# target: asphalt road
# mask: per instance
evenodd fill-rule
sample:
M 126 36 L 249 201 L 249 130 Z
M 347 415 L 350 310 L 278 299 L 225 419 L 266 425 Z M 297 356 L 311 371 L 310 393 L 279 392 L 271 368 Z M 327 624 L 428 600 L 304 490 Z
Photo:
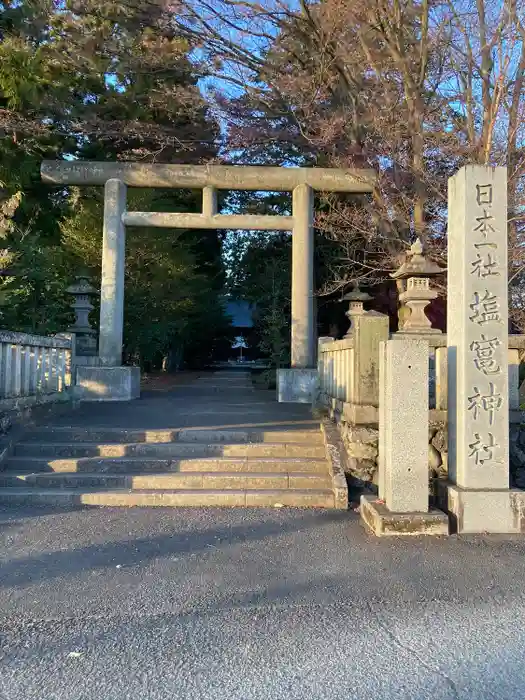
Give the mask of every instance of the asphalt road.
M 0 699 L 5 700 L 90 700 L 156 699 L 240 700 L 359 699 L 390 700 L 525 699 L 525 539 L 480 537 L 437 539 L 376 540 L 363 531 L 354 514 L 307 511 L 267 510 L 164 509 L 152 510 L 96 509 L 58 512 L 35 508 L 0 512 Z

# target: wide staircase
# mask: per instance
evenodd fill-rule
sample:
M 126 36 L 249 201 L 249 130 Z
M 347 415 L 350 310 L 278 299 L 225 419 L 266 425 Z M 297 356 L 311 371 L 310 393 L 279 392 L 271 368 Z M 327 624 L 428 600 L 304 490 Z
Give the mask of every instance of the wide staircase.
M 250 420 L 250 416 L 265 416 L 269 408 L 278 406 L 254 391 L 249 374 L 225 371 L 203 377 L 163 398 L 164 403 L 155 405 L 151 400 L 133 402 L 133 406 L 112 405 L 112 411 L 130 412 L 130 422 L 136 422 L 141 408 L 151 418 L 153 408 L 166 417 L 172 411 L 174 427 L 137 428 L 111 425 L 109 407 L 86 407 L 79 425 L 53 424 L 33 429 L 18 443 L 0 475 L 0 504 L 24 504 L 114 506 L 154 506 L 337 507 L 331 472 L 323 437 L 318 424 L 312 421 L 280 421 Z M 184 411 L 200 418 L 187 427 L 174 419 Z M 216 424 L 222 408 L 223 424 L 207 427 L 205 417 L 211 414 Z

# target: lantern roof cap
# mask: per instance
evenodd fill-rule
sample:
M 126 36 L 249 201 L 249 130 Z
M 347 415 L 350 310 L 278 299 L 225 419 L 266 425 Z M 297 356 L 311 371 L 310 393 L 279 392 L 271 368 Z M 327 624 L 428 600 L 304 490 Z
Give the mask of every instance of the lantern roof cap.
M 443 272 L 443 269 L 425 256 L 423 244 L 418 237 L 410 248 L 410 250 L 406 255 L 406 260 L 395 272 L 390 274 L 390 277 L 394 279 L 405 279 L 411 277 L 433 277 Z
M 365 302 L 371 300 L 372 296 L 365 292 L 361 291 L 359 287 L 357 282 L 354 282 L 352 290 L 343 296 L 343 300 L 348 301 L 358 301 Z
M 96 294 L 97 290 L 92 286 L 90 282 L 89 277 L 85 276 L 78 276 L 74 279 L 77 280 L 67 288 L 66 292 L 70 294 Z

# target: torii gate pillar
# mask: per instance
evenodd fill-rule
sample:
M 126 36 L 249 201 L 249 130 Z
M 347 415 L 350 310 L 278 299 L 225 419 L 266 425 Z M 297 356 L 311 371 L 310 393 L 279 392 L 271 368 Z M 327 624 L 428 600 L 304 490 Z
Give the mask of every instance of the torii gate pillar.
M 278 402 L 311 403 L 317 386 L 316 351 L 316 323 L 314 311 L 314 193 L 311 187 L 304 183 L 294 188 L 292 195 L 293 232 L 292 237 L 291 332 L 291 369 L 279 369 L 277 373 Z

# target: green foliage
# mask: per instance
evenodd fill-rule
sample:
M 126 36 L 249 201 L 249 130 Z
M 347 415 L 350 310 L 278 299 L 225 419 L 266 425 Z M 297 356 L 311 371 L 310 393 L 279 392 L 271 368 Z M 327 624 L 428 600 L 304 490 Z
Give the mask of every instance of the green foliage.
M 78 272 L 88 270 L 96 284 L 100 277 L 103 193 L 97 188 L 53 188 L 41 182 L 39 169 L 42 158 L 132 159 L 189 162 L 214 156 L 215 122 L 209 118 L 198 88 L 198 66 L 187 57 L 192 47 L 165 23 L 161 6 L 138 1 L 112 5 L 99 0 L 78 0 L 58 5 L 48 0 L 22 0 L 18 3 L 0 3 L 0 266 L 0 324 L 5 328 L 48 334 L 66 329 L 72 320 L 69 295 L 64 291 Z M 149 367 L 205 363 L 216 344 L 230 332 L 221 301 L 225 280 L 221 260 L 221 239 L 217 232 L 133 229 L 127 235 L 125 317 L 125 354 L 128 360 Z M 164 211 L 200 211 L 200 196 L 193 192 L 129 191 L 129 208 Z
M 159 367 L 166 356 L 172 358 L 172 365 L 180 364 L 185 357 L 190 359 L 192 364 L 201 364 L 210 359 L 214 341 L 228 330 L 224 314 L 216 289 L 221 287 L 222 280 L 216 269 L 210 274 L 211 263 L 203 264 L 202 260 L 211 244 L 183 231 L 151 228 L 133 228 L 128 230 L 126 243 L 125 350 L 128 360 L 148 368 Z M 103 192 L 93 187 L 77 200 L 74 214 L 63 221 L 62 228 L 62 239 L 64 251 L 73 262 L 72 268 L 89 270 L 94 280 L 100 281 L 101 224 L 103 204 Z M 131 210 L 180 210 L 193 199 L 193 206 L 198 206 L 194 196 L 171 194 L 171 201 L 164 197 L 160 198 L 154 191 L 129 189 L 128 204 Z M 212 261 L 221 248 L 211 252 Z
M 5 137 L 0 142 L 0 185 L 0 208 L 5 214 L 0 220 L 0 263 L 3 275 L 0 279 L 0 322 L 3 328 L 42 334 L 54 333 L 65 329 L 71 320 L 70 299 L 65 293 L 69 273 L 60 244 L 59 219 L 69 210 L 65 196 L 53 196 L 41 181 L 39 172 L 40 158 L 54 154 L 54 150 L 48 139 L 38 143 L 35 139 L 21 144 Z
M 254 321 L 258 347 L 263 355 L 267 356 L 272 367 L 277 369 L 288 364 L 290 352 L 291 282 L 291 238 L 287 233 L 271 234 L 260 233 L 244 239 L 240 236 L 231 242 L 229 253 L 230 261 L 234 262 L 230 283 L 232 295 L 246 300 L 255 305 Z

